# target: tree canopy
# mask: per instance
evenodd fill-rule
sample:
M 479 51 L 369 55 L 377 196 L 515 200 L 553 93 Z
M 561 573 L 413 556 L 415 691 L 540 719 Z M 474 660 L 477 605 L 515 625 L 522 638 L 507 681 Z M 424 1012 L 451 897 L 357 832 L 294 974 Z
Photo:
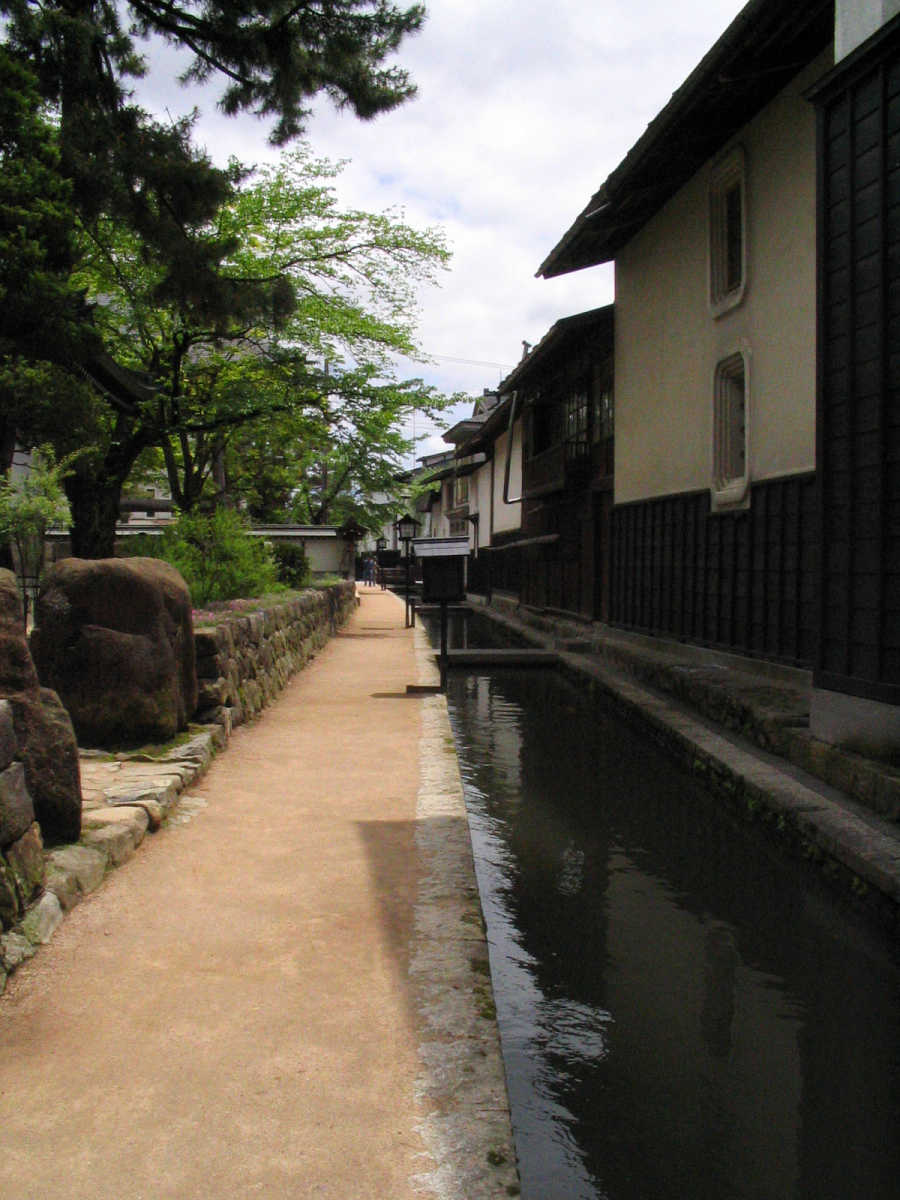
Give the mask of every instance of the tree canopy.
M 234 170 L 218 168 L 191 143 L 195 113 L 162 125 L 134 102 L 133 85 L 148 69 L 142 52 L 148 39 L 161 38 L 189 52 L 186 80 L 221 82 L 219 102 L 225 113 L 250 112 L 272 120 L 271 141 L 282 144 L 302 132 L 312 99 L 321 93 L 365 119 L 398 105 L 415 92 L 406 71 L 386 63 L 404 36 L 418 30 L 425 16 L 420 4 L 402 10 L 387 0 L 206 0 L 177 3 L 170 0 L 65 0 L 50 6 L 39 0 L 0 0 L 7 56 L 31 70 L 36 97 L 54 113 L 59 123 L 59 172 L 70 190 L 71 203 L 86 227 L 107 216 L 125 225 L 167 266 L 158 284 L 161 295 L 191 291 L 211 304 L 220 299 L 215 288 L 218 263 L 230 247 L 194 235 L 228 199 L 237 180 Z M 11 91 L 6 73 L 0 91 Z
M 447 254 L 433 233 L 418 234 L 395 216 L 339 212 L 326 180 L 338 169 L 313 161 L 307 151 L 256 179 L 237 162 L 219 168 L 192 142 L 196 112 L 161 123 L 136 104 L 133 88 L 148 69 L 146 51 L 158 38 L 188 53 L 184 81 L 218 84 L 219 106 L 228 114 L 250 112 L 269 121 L 271 143 L 284 144 L 302 132 L 315 98 L 321 95 L 364 120 L 396 107 L 416 91 L 406 71 L 390 62 L 404 37 L 421 28 L 423 5 L 398 6 L 390 0 L 93 0 L 0 0 L 3 27 L 0 64 L 0 300 L 0 399 L 4 399 L 0 437 L 7 452 L 16 429 L 34 443 L 52 435 L 61 452 L 89 444 L 66 483 L 74 515 L 73 550 L 89 556 L 110 553 L 121 488 L 134 464 L 154 446 L 163 451 L 175 498 L 187 509 L 196 502 L 213 462 L 221 460 L 227 431 L 278 412 L 317 411 L 317 429 L 334 422 L 334 397 L 361 414 L 367 405 L 435 402 L 419 384 L 397 384 L 389 363 L 391 353 L 413 351 L 411 296 Z
M 212 306 L 193 289 L 161 293 L 159 284 L 166 267 L 129 228 L 107 218 L 84 229 L 81 266 L 75 277 L 95 306 L 97 328 L 117 367 L 132 372 L 133 399 L 120 397 L 111 384 L 93 424 L 99 453 L 81 460 L 67 484 L 75 518 L 75 550 L 81 554 L 109 553 L 122 485 L 140 455 L 154 445 L 162 451 L 173 498 L 180 509 L 194 508 L 232 431 L 286 414 L 295 416 L 294 436 L 303 436 L 317 463 L 340 451 L 343 477 L 359 486 L 366 444 L 373 460 L 396 465 L 400 444 L 396 430 L 410 411 L 436 411 L 445 401 L 417 380 L 398 380 L 393 355 L 417 355 L 414 325 L 418 288 L 434 279 L 449 257 L 440 234 L 413 229 L 396 213 L 374 214 L 340 207 L 332 184 L 341 167 L 317 158 L 303 144 L 252 179 L 244 178 L 210 223 L 192 236 L 220 247 L 215 289 L 220 302 Z

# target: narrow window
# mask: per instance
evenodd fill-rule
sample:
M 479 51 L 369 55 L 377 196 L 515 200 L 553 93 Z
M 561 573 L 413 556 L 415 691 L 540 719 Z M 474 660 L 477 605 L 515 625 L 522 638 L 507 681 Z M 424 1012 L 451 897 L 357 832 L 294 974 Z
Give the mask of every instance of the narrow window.
M 587 387 L 582 387 L 566 395 L 565 408 L 565 428 L 566 456 L 569 461 L 586 457 L 589 450 L 588 434 L 589 412 L 589 399 Z
M 710 184 L 710 246 L 709 253 L 710 303 L 713 314 L 717 317 L 742 301 L 746 283 L 746 199 L 744 154 L 740 148 L 736 148 L 713 169 Z
M 736 352 L 717 364 L 715 375 L 714 398 L 712 494 L 715 508 L 741 504 L 746 500 L 748 488 L 748 383 L 746 359 L 742 352 Z
M 611 374 L 608 369 L 595 368 L 593 380 L 593 401 L 592 438 L 593 442 L 601 442 L 614 437 L 614 401 Z

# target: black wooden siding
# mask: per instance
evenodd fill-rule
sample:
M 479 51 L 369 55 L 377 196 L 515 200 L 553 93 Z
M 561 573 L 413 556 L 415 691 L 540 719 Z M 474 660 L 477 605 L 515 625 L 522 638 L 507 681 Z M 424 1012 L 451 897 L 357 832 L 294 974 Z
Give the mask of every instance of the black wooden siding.
M 733 514 L 711 513 L 707 490 L 618 506 L 613 511 L 611 602 L 611 622 L 639 632 L 685 640 L 810 668 L 815 651 L 817 514 L 815 476 L 810 474 L 752 485 L 750 508 Z
M 815 663 L 816 685 L 900 703 L 900 298 L 900 26 L 895 22 L 867 53 L 853 57 L 828 80 L 819 94 L 819 333 L 820 357 L 817 460 L 821 481 L 821 516 L 824 531 L 820 594 L 821 637 Z

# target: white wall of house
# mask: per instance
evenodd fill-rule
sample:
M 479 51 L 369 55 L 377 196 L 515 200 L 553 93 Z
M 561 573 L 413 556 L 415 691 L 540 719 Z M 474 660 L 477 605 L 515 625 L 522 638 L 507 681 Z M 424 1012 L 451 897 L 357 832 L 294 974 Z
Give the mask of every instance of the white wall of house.
M 439 503 L 433 504 L 431 509 L 432 523 L 429 536 L 436 537 L 449 537 L 449 519 L 446 514 L 448 510 L 452 505 L 453 478 L 442 480 L 440 486 L 441 493 Z
M 835 62 L 844 58 L 888 21 L 900 12 L 900 0 L 836 0 L 835 9 Z
M 494 445 L 493 512 L 493 536 L 521 528 L 521 502 L 504 504 L 504 479 L 509 433 L 504 431 L 497 439 Z M 509 494 L 512 498 L 521 496 L 522 480 L 522 421 L 517 421 L 512 431 L 512 452 L 511 456 Z
M 709 183 L 716 159 L 706 164 L 616 257 L 616 462 L 615 495 L 617 503 L 706 488 L 712 481 L 713 395 L 716 364 L 739 349 L 745 353 L 749 377 L 749 471 L 751 482 L 815 468 L 815 114 L 802 93 L 833 64 L 831 49 L 805 70 L 729 144 L 742 147 L 745 156 L 747 280 L 742 302 L 716 318 L 709 304 Z
M 491 531 L 492 472 L 495 464 L 489 459 L 472 474 L 470 485 L 470 514 L 478 514 L 478 525 L 477 540 L 479 548 L 490 544 Z M 469 535 L 470 547 L 474 549 L 476 536 L 474 526 L 470 525 Z

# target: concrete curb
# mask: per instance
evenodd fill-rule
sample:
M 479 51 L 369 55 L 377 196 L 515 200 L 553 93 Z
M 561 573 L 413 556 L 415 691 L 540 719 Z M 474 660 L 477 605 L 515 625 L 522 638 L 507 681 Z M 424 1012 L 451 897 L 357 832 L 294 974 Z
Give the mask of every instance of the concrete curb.
M 518 1195 L 520 1190 L 486 942 L 461 779 L 444 694 L 425 695 L 421 701 L 420 782 L 416 813 L 417 849 L 424 868 L 418 890 L 410 974 L 416 988 L 421 1033 L 416 1098 L 425 1112 L 417 1128 L 435 1166 L 414 1179 L 417 1188 L 442 1200 L 475 1200 Z M 419 684 L 432 685 L 439 681 L 432 650 L 423 630 L 415 628 Z
M 547 618 L 535 623 L 514 614 L 505 601 L 497 607 L 476 604 L 477 611 L 532 645 L 557 648 L 561 670 L 603 692 L 631 720 L 639 721 L 676 759 L 745 817 L 763 823 L 773 838 L 799 857 L 814 864 L 835 888 L 891 929 L 900 929 L 900 827 L 884 815 L 893 812 L 894 778 L 899 772 L 836 748 L 824 748 L 804 727 L 803 672 L 762 662 L 756 676 L 747 676 L 733 658 L 690 646 L 650 648 L 642 638 L 627 639 L 612 631 L 574 639 L 572 624 Z M 823 767 L 814 773 L 809 770 L 811 756 Z M 816 755 L 815 746 L 828 751 Z
M 669 698 L 654 694 L 632 680 L 598 662 L 576 654 L 562 653 L 559 658 L 564 671 L 582 681 L 586 678 L 610 698 L 621 711 L 640 722 L 692 773 L 702 778 L 710 789 L 752 818 L 764 821 L 777 838 L 800 856 L 817 864 L 831 881 L 875 913 L 887 926 L 900 929 L 900 840 L 895 827 L 797 769 L 789 770 L 774 756 L 709 727 Z

